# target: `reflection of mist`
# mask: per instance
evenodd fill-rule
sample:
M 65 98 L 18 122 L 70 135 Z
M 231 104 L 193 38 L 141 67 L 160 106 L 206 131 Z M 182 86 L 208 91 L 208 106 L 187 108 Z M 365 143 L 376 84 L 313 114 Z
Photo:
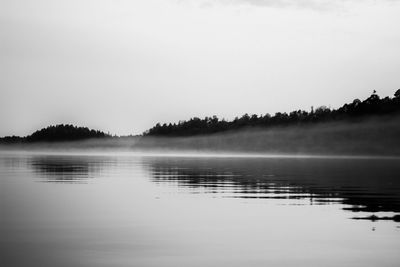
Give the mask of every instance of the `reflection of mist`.
M 388 212 L 400 212 L 400 181 L 397 176 L 400 171 L 400 165 L 398 160 L 346 159 L 292 159 L 288 158 L 280 159 L 208 159 L 160 158 L 148 159 L 151 174 L 154 182 L 159 183 L 169 183 L 190 190 L 221 194 L 223 197 L 269 199 L 298 199 L 309 200 L 309 204 L 327 204 L 336 203 L 345 204 L 345 209 L 350 211 L 377 212 L 383 211 Z
M 37 156 L 33 157 L 28 161 L 34 172 L 43 177 L 46 182 L 54 182 L 75 183 L 79 183 L 84 182 L 88 179 L 93 177 L 99 172 L 102 167 L 101 161 L 95 160 L 90 160 L 90 157 L 80 157 L 72 156 L 74 157 L 58 156 Z

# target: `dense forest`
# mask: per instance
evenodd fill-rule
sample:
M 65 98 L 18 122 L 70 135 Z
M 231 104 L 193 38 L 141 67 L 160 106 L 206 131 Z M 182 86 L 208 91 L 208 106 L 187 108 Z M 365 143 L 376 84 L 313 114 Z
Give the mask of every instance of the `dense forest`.
M 77 127 L 72 125 L 66 124 L 58 124 L 60 125 L 50 126 L 34 132 L 34 133 L 25 137 L 13 136 L 8 136 L 0 139 L 4 143 L 21 143 L 25 142 L 29 143 L 36 142 L 47 142 L 70 141 L 75 141 L 88 139 L 95 138 L 101 138 L 110 137 L 110 135 L 103 132 L 97 130 L 93 130 L 86 127 Z
M 320 122 L 327 122 L 345 120 L 356 120 L 361 119 L 367 116 L 376 115 L 383 115 L 393 113 L 400 112 L 400 89 L 398 89 L 392 98 L 390 97 L 380 98 L 374 90 L 371 96 L 363 101 L 356 99 L 351 103 L 345 104 L 341 107 L 337 109 L 333 109 L 323 106 L 313 109 L 309 112 L 302 110 L 293 111 L 289 113 L 283 112 L 279 112 L 274 115 L 266 114 L 262 116 L 245 114 L 239 118 L 238 116 L 233 121 L 220 120 L 217 116 L 207 117 L 201 119 L 196 117 L 189 120 L 176 123 L 163 124 L 157 123 L 154 127 L 142 134 L 145 136 L 163 136 L 167 137 L 171 136 L 189 136 L 209 134 L 252 127 L 266 128 L 276 126 L 281 126 L 310 124 Z

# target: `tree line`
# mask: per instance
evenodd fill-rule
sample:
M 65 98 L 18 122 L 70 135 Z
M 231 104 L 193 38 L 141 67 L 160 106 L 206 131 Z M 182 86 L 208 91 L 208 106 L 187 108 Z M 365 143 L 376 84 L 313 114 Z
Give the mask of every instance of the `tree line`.
M 162 124 L 158 123 L 155 126 L 143 133 L 144 136 L 189 136 L 207 134 L 211 134 L 225 131 L 234 130 L 250 127 L 261 127 L 266 128 L 276 126 L 299 125 L 321 122 L 335 121 L 340 120 L 356 120 L 366 116 L 375 115 L 381 115 L 393 113 L 400 111 L 400 88 L 395 93 L 393 97 L 380 98 L 375 90 L 368 98 L 363 101 L 356 99 L 352 103 L 348 103 L 337 109 L 331 109 L 325 106 L 321 106 L 315 109 L 311 108 L 310 112 L 302 110 L 296 110 L 289 113 L 283 112 L 278 112 L 272 116 L 268 113 L 260 116 L 255 114 L 251 115 L 245 114 L 230 121 L 224 119 L 220 119 L 216 116 L 201 118 L 195 117 L 188 120 L 177 123 Z
M 45 142 L 68 141 L 75 141 L 94 138 L 105 138 L 111 136 L 101 131 L 90 129 L 86 127 L 78 127 L 73 125 L 67 124 L 58 124 L 60 125 L 49 126 L 40 130 L 36 131 L 32 134 L 25 137 L 13 136 L 7 136 L 1 139 L 2 142 L 7 143 L 12 143 L 29 142 L 27 143 L 36 142 Z
M 308 112 L 303 110 L 296 110 L 289 113 L 283 112 L 278 112 L 272 116 L 268 113 L 260 116 L 255 114 L 251 115 L 245 114 L 230 121 L 213 116 L 202 119 L 195 117 L 188 120 L 177 123 L 162 124 L 158 123 L 153 127 L 143 133 L 143 136 L 156 136 L 179 137 L 210 134 L 252 127 L 258 127 L 265 128 L 277 126 L 300 125 L 305 125 L 315 123 L 342 120 L 357 120 L 367 116 L 376 115 L 382 115 L 400 112 L 400 89 L 395 92 L 393 97 L 380 98 L 375 90 L 368 98 L 363 101 L 356 99 L 352 102 L 348 103 L 337 109 L 331 109 L 325 106 L 321 106 Z M 83 127 L 79 127 L 68 124 L 61 124 L 50 126 L 34 132 L 34 133 L 25 137 L 13 136 L 7 136 L 0 139 L 0 143 L 21 143 L 44 142 L 71 141 L 75 141 L 94 138 L 105 138 L 116 137 L 104 132 Z

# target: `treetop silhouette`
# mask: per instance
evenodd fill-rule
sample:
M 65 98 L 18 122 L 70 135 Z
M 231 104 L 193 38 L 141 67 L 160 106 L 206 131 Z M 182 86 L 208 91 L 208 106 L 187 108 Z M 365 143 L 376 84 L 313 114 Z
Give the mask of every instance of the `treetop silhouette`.
M 260 116 L 255 114 L 251 115 L 247 114 L 235 118 L 231 121 L 227 121 L 214 116 L 201 119 L 197 117 L 192 118 L 186 121 L 179 121 L 179 123 L 170 124 L 162 124 L 158 123 L 153 127 L 142 134 L 145 136 L 187 136 L 207 134 L 211 134 L 224 131 L 241 129 L 247 127 L 261 127 L 266 128 L 274 126 L 300 125 L 320 122 L 324 122 L 342 120 L 355 120 L 372 115 L 381 115 L 398 112 L 400 111 L 400 88 L 395 93 L 393 98 L 387 97 L 381 99 L 374 89 L 370 97 L 362 101 L 356 98 L 352 103 L 346 104 L 337 109 L 331 109 L 325 106 L 321 106 L 315 109 L 313 107 L 310 112 L 302 110 L 296 110 L 289 113 L 283 112 L 278 112 L 272 116 L 268 113 Z

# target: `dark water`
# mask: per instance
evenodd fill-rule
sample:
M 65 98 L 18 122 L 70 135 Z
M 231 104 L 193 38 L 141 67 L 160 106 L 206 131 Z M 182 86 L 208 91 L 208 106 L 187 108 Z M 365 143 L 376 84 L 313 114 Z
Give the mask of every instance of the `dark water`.
M 163 157 L 122 154 L 58 154 L 4 153 L 0 153 L 0 175 L 1 209 L 0 226 L 1 266 L 177 266 L 400 266 L 400 159 L 302 158 L 227 158 L 205 157 Z

